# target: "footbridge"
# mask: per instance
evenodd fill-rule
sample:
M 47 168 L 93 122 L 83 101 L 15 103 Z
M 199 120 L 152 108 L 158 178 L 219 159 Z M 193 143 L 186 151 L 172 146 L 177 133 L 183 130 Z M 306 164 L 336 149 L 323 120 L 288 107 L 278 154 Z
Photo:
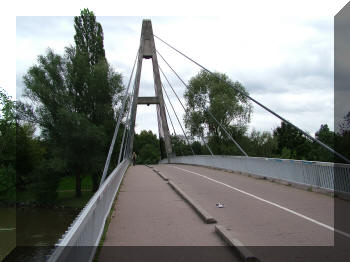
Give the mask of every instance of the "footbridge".
M 167 121 L 173 125 L 168 109 L 173 109 L 187 142 L 191 139 L 182 126 L 162 81 L 167 82 L 174 93 L 178 97 L 158 63 L 158 55 L 164 61 L 185 86 L 187 85 L 156 49 L 155 39 L 192 61 L 208 73 L 213 73 L 154 34 L 150 20 L 143 20 L 140 45 L 125 94 L 101 180 L 100 187 L 61 238 L 47 257 L 48 261 L 216 261 L 350 261 L 348 249 L 350 245 L 350 201 L 350 160 L 307 133 L 247 94 L 242 93 L 245 97 L 286 123 L 290 124 L 309 139 L 316 142 L 348 164 L 343 164 L 298 160 L 257 157 L 250 157 L 227 130 L 217 120 L 212 112 L 207 112 L 236 147 L 242 152 L 242 156 L 214 155 L 204 136 L 197 137 L 208 149 L 209 155 L 191 155 L 175 156 Z M 153 166 L 132 165 L 131 159 L 133 146 L 137 104 L 156 104 L 159 133 L 165 144 L 166 158 Z M 139 97 L 140 77 L 143 59 L 152 59 L 155 93 L 154 97 Z M 111 173 L 107 174 L 119 127 L 122 121 L 125 125 L 117 167 Z M 164 100 L 163 91 L 168 99 L 168 107 Z M 131 82 L 133 87 L 130 93 Z

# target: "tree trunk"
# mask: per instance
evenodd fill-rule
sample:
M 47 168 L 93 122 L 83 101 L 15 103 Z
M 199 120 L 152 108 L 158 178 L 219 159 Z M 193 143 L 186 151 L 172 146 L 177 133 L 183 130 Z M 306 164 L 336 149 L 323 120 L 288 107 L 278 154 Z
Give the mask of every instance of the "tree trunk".
M 92 192 L 96 192 L 97 191 L 99 186 L 98 175 L 97 173 L 93 173 L 92 175 L 92 179 L 93 185 Z
M 76 193 L 76 197 L 80 197 L 82 196 L 81 187 L 81 179 L 80 172 L 76 172 L 76 187 L 75 191 Z

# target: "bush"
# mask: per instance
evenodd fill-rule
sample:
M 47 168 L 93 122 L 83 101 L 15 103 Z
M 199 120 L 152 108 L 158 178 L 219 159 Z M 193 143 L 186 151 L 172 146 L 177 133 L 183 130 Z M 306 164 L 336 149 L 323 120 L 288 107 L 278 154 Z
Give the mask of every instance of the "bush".
M 15 170 L 12 166 L 4 167 L 4 166 L 0 168 L 0 202 L 3 202 L 7 204 L 12 203 L 14 203 L 16 198 L 16 188 L 15 184 L 16 178 L 16 174 Z
M 56 159 L 51 160 L 43 161 L 38 167 L 35 171 L 34 178 L 35 176 L 35 181 L 31 187 L 35 195 L 36 201 L 40 204 L 51 205 L 56 203 L 58 195 L 57 190 L 59 183 L 61 175 L 61 170 L 59 161 Z

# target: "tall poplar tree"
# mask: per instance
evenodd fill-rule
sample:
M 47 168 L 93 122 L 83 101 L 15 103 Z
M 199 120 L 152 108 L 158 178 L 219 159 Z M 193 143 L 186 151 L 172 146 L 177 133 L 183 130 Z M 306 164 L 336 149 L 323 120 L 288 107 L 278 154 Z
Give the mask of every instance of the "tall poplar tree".
M 65 49 L 65 56 L 60 56 L 49 49 L 46 55 L 39 56 L 38 63 L 30 68 L 24 78 L 26 96 L 30 99 L 32 103 L 21 104 L 19 111 L 25 119 L 35 123 L 41 128 L 41 135 L 50 145 L 52 159 L 59 159 L 60 164 L 55 166 L 61 174 L 75 175 L 76 179 L 76 197 L 81 196 L 81 180 L 83 175 L 91 175 L 93 180 L 93 191 L 97 190 L 99 177 L 102 172 L 104 161 L 108 151 L 108 145 L 112 136 L 118 102 L 121 98 L 123 88 L 121 75 L 115 72 L 107 62 L 103 45 L 103 33 L 102 26 L 97 22 L 93 12 L 86 9 L 81 11 L 81 15 L 74 18 L 75 36 L 75 46 L 70 46 Z
M 103 30 L 101 24 L 97 22 L 94 13 L 87 9 L 83 9 L 80 16 L 76 16 L 74 19 L 75 37 L 74 35 L 75 45 L 75 49 L 71 50 L 74 55 L 72 59 L 71 72 L 72 82 L 76 90 L 80 90 L 84 95 L 81 105 L 81 109 L 85 112 L 91 122 L 98 126 L 102 126 L 107 130 L 112 131 L 114 124 L 114 116 L 116 112 L 113 109 L 121 98 L 120 95 L 122 90 L 121 75 L 114 73 L 105 57 L 104 40 Z M 94 164 L 89 168 L 92 173 L 93 191 L 97 190 L 100 175 L 105 156 L 102 152 L 108 147 L 105 143 L 101 149 L 97 144 L 95 150 L 101 152 L 101 154 L 96 154 L 93 158 Z

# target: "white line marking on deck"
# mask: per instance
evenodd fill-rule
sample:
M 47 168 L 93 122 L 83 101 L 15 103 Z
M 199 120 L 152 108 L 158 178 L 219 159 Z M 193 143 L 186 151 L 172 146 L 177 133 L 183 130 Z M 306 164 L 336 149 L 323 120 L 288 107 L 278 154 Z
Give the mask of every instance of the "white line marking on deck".
M 336 229 L 335 228 L 318 221 L 309 217 L 287 208 L 275 203 L 262 198 L 255 195 L 242 190 L 224 183 L 208 177 L 195 172 L 191 171 L 181 168 L 173 166 L 171 166 L 171 167 L 191 173 L 207 179 L 213 182 L 223 185 L 227 187 L 235 190 L 251 197 L 279 208 L 283 210 L 288 212 L 305 219 L 316 224 L 332 231 L 340 234 L 346 237 L 350 238 L 350 234 L 346 232 Z

